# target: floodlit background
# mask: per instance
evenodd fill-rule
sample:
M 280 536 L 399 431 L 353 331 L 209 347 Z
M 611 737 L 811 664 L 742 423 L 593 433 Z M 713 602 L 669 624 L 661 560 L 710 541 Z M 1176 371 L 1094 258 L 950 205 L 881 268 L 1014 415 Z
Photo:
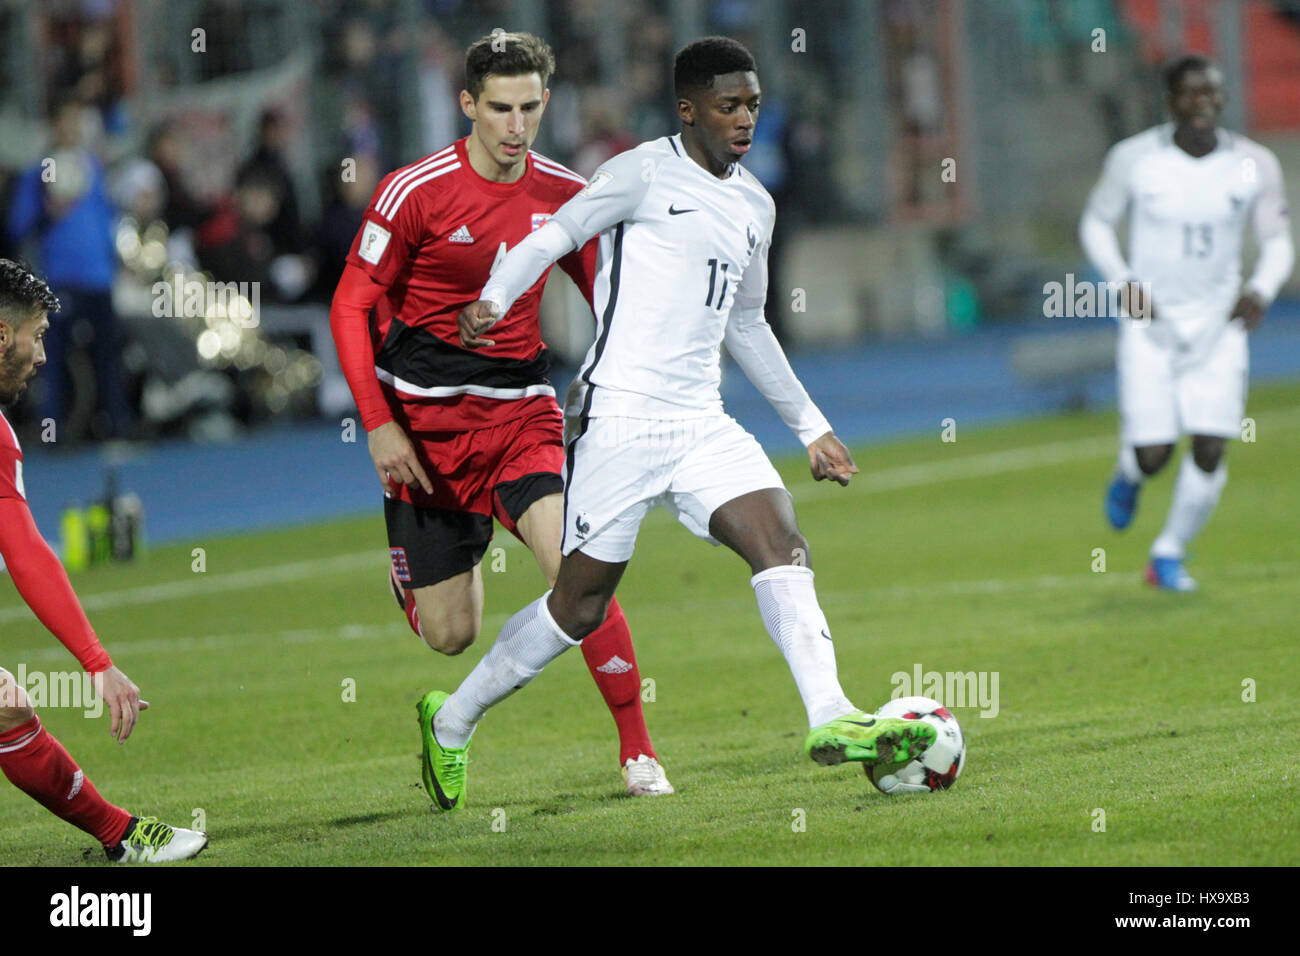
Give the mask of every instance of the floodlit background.
M 1159 64 L 1183 50 L 1210 52 L 1222 64 L 1230 97 L 1224 124 L 1258 139 L 1279 154 L 1293 204 L 1300 193 L 1300 3 L 1295 0 L 746 0 L 283 0 L 52 0 L 0 3 L 0 254 L 42 264 L 35 228 L 14 235 L 15 198 L 23 172 L 53 158 L 66 199 L 77 200 L 103 170 L 107 200 L 86 233 L 103 224 L 113 266 L 104 284 L 121 339 L 88 334 L 106 320 L 88 306 L 67 331 L 68 375 L 63 391 L 49 368 L 9 416 L 24 439 L 33 508 L 46 535 L 57 539 L 63 506 L 99 497 L 108 477 L 141 497 L 153 541 L 377 510 L 378 500 L 362 434 L 347 442 L 353 407 L 329 338 L 327 304 L 374 184 L 382 174 L 440 148 L 469 130 L 457 107 L 466 44 L 496 27 L 536 32 L 552 44 L 559 63 L 537 150 L 584 173 L 637 142 L 676 131 L 670 69 L 675 49 L 708 32 L 737 37 L 755 53 L 765 97 L 754 149 L 744 162 L 777 197 L 778 227 L 769 315 L 808 388 L 850 443 L 939 429 L 946 417 L 969 424 L 1113 404 L 1113 331 L 1108 318 L 1046 318 L 1044 284 L 1094 278 L 1074 237 L 1079 214 L 1109 144 L 1164 119 Z M 219 309 L 160 317 L 155 283 L 199 276 L 257 288 L 260 324 L 248 329 Z M 1300 286 L 1294 276 L 1253 341 L 1253 380 L 1300 379 Z M 592 319 L 557 272 L 543 318 L 562 386 L 590 341 Z M 774 414 L 732 367 L 723 382 L 728 408 L 777 455 L 798 450 Z

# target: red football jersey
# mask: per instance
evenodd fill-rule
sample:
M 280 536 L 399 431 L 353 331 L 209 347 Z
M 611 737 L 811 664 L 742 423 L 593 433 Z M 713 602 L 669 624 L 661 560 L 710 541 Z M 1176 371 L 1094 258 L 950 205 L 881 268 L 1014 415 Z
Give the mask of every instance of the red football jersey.
M 495 346 L 475 351 L 461 347 L 456 315 L 477 299 L 494 265 L 586 184 L 582 176 L 530 150 L 524 175 L 513 184 L 485 180 L 469 164 L 466 138 L 383 178 L 375 192 L 347 261 L 388 289 L 375 308 L 370 325 L 376 370 L 396 420 L 410 431 L 464 430 L 505 422 L 528 412 L 529 399 L 554 400 L 554 392 L 545 377 L 550 363 L 540 335 L 539 308 L 547 273 L 513 305 L 508 315 L 490 330 Z M 596 239 L 558 261 L 590 302 L 595 275 Z
M 0 498 L 17 498 L 25 500 L 25 491 L 22 472 L 23 464 L 23 456 L 16 434 L 2 413 L 0 413 Z

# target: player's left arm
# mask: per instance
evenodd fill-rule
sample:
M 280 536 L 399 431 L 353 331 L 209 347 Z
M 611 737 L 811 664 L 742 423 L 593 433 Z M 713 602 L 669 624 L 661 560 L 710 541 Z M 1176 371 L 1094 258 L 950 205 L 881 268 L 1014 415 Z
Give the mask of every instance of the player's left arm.
M 1232 318 L 1240 317 L 1248 330 L 1254 330 L 1262 320 L 1265 312 L 1292 271 L 1295 255 L 1280 165 L 1271 151 L 1263 151 L 1257 161 L 1257 171 L 1260 181 L 1260 190 L 1254 205 L 1252 223 L 1261 251 L 1254 271 L 1232 311 Z
M 562 205 L 548 221 L 508 252 L 481 292 L 478 300 L 462 311 L 458 317 L 462 345 L 472 349 L 495 343 L 481 336 L 506 314 L 517 299 L 533 286 L 551 265 L 574 250 L 585 248 L 593 237 L 621 221 L 633 220 L 650 187 L 653 177 L 645 175 L 641 151 L 634 149 L 613 157 L 599 168 L 585 187 Z M 590 293 L 590 284 L 584 291 Z
M 846 447 L 834 434 L 828 421 L 800 383 L 764 315 L 767 286 L 767 258 L 770 242 L 770 229 L 768 237 L 756 252 L 737 288 L 727 323 L 724 340 L 729 353 L 760 392 L 770 403 L 807 449 L 811 471 L 815 480 L 831 479 L 844 486 L 859 471 Z
M 140 712 L 148 708 L 148 702 L 140 699 L 138 688 L 115 666 L 90 624 L 61 563 L 37 529 L 26 501 L 12 484 L 0 479 L 0 554 L 20 595 L 42 623 L 63 643 L 95 681 L 96 689 L 109 706 L 111 718 L 110 732 L 120 742 L 125 742 L 134 728 Z

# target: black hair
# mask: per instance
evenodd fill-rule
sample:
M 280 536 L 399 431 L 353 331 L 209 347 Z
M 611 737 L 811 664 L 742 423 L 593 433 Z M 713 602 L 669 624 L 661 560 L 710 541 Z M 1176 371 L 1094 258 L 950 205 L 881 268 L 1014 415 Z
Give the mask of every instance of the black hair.
M 60 310 L 61 304 L 46 282 L 32 273 L 25 263 L 0 258 L 0 318 L 14 328 L 21 327 L 36 311 L 55 312 Z
M 1170 96 L 1176 96 L 1184 75 L 1190 72 L 1200 72 L 1218 68 L 1215 62 L 1205 55 L 1196 53 L 1189 53 L 1180 56 L 1168 63 L 1163 71 L 1163 78 L 1166 91 Z
M 499 31 L 480 38 L 467 49 L 465 70 L 467 91 L 476 102 L 484 88 L 486 76 L 494 75 L 509 77 L 538 73 L 544 90 L 556 68 L 555 58 L 551 48 L 544 40 L 529 33 Z
M 700 90 L 710 88 L 715 76 L 736 72 L 756 72 L 756 65 L 752 54 L 739 42 L 724 36 L 709 36 L 695 41 L 676 53 L 674 68 L 674 82 L 675 94 L 678 99 L 689 99 Z

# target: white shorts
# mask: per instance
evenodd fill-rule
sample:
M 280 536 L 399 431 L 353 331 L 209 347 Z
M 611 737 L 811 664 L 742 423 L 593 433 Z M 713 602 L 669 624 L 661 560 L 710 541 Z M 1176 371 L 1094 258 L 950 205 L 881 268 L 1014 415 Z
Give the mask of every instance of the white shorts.
M 1240 435 L 1245 407 L 1249 365 L 1248 334 L 1239 319 L 1207 330 L 1205 334 L 1190 342 L 1181 342 L 1158 327 L 1159 319 L 1145 327 L 1129 323 L 1121 323 L 1117 351 L 1117 369 L 1122 442 L 1137 447 L 1175 443 L 1181 434 L 1234 438 Z
M 727 414 L 667 421 L 609 416 L 588 418 L 584 429 L 576 418 L 566 421 L 566 446 L 563 555 L 577 550 L 599 561 L 618 563 L 631 559 L 640 523 L 654 507 L 663 504 L 694 534 L 718 545 L 708 532 L 710 517 L 718 507 L 740 496 L 766 488 L 784 488 L 783 482 L 757 441 Z

